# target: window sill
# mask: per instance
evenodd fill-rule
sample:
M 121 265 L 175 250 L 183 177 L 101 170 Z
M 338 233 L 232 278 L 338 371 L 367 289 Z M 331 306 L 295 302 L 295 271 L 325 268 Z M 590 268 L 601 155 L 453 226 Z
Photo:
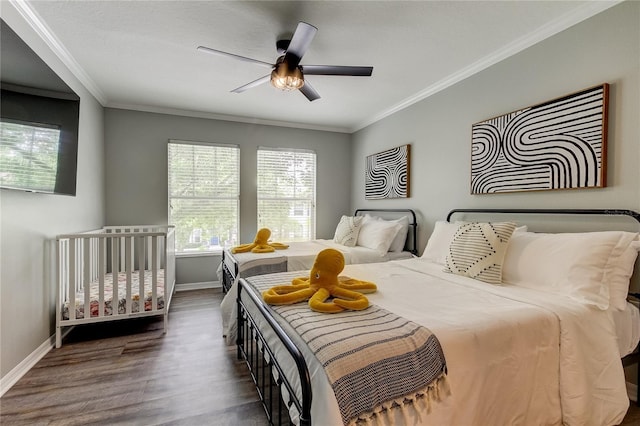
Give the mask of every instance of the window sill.
M 216 251 L 212 251 L 184 252 L 176 252 L 175 254 L 176 258 L 184 258 L 207 257 L 217 257 L 222 256 L 222 250 L 214 250 Z

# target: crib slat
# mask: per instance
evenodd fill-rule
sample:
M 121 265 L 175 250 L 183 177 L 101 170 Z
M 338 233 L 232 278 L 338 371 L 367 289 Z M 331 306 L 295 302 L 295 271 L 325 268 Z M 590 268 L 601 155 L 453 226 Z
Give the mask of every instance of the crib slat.
M 88 319 L 91 315 L 90 301 L 91 279 L 91 275 L 90 242 L 90 238 L 84 238 L 81 240 L 83 253 L 82 270 L 83 271 L 82 278 L 82 287 L 84 294 L 84 317 Z
M 76 243 L 75 239 L 69 239 L 69 269 L 68 274 L 69 280 L 67 300 L 68 300 L 68 315 L 70 320 L 75 320 L 76 316 L 75 305 L 76 271 Z
M 152 297 L 152 309 L 157 311 L 158 281 L 158 237 L 156 236 L 151 237 L 152 242 L 151 265 Z M 166 295 L 165 300 L 166 302 Z
M 99 278 L 98 287 L 99 299 L 98 303 L 99 315 L 103 316 L 105 312 L 104 309 L 104 289 L 106 270 L 106 239 L 98 239 L 98 266 L 98 280 Z
M 110 238 L 111 244 L 111 261 L 112 287 L 111 308 L 112 310 L 111 315 L 115 316 L 119 314 L 119 262 L 119 244 L 120 246 L 119 238 Z
M 139 303 L 138 312 L 142 312 L 145 311 L 145 305 L 146 295 L 144 283 L 145 283 L 145 255 L 146 257 L 145 248 L 145 237 L 137 237 L 138 263 L 138 285 Z
M 125 259 L 126 281 L 126 313 L 129 314 L 132 312 L 132 264 L 132 251 L 133 237 L 124 237 L 125 241 Z

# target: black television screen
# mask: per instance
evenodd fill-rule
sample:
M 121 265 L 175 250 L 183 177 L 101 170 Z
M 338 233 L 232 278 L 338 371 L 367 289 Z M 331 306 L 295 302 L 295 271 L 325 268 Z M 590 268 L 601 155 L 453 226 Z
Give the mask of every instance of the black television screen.
M 0 186 L 4 188 L 59 194 L 75 195 L 76 191 L 77 153 L 79 101 L 24 93 L 2 89 L 0 95 Z
M 0 188 L 68 195 L 76 195 L 76 185 L 80 99 L 22 40 L 5 22 L 1 21 L 1 35 L 2 39 L 0 65 L 1 88 L 0 95 Z

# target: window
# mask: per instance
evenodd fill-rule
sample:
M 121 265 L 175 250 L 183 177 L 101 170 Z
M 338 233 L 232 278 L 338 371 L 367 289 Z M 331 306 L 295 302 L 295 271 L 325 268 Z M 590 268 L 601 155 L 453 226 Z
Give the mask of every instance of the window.
M 238 244 L 239 200 L 239 148 L 234 145 L 221 145 L 171 140 L 168 145 L 169 203 L 169 223 L 176 226 L 176 253 L 193 253 L 217 251 Z
M 257 156 L 258 168 L 258 228 L 265 227 L 271 229 L 271 239 L 275 241 L 302 241 L 315 239 L 315 199 L 316 177 L 316 155 L 313 151 L 301 150 L 292 150 L 260 147 Z

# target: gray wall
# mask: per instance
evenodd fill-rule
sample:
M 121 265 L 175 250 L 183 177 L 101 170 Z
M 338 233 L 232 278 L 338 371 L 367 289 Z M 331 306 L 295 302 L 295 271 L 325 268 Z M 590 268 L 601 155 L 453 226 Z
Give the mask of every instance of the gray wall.
M 77 191 L 76 197 L 32 193 L 10 190 L 0 190 L 0 372 L 2 378 L 46 342 L 55 330 L 55 277 L 51 270 L 55 252 L 47 242 L 59 234 L 93 229 L 104 224 L 103 110 L 101 106 L 35 33 L 10 4 L 2 2 L 2 17 L 12 28 L 80 97 L 80 116 Z
M 106 218 L 108 224 L 162 224 L 168 222 L 167 197 L 167 144 L 169 139 L 175 139 L 236 144 L 240 146 L 240 237 L 242 242 L 252 242 L 257 231 L 256 170 L 258 146 L 305 148 L 313 150 L 317 153 L 317 186 L 316 211 L 317 219 L 316 238 L 332 238 L 341 214 L 349 213 L 351 167 L 350 135 L 346 134 L 214 120 L 107 108 L 105 112 Z M 198 259 L 190 258 L 178 259 L 176 267 L 177 283 L 187 283 L 217 281 L 215 271 L 220 261 L 220 256 L 204 256 Z
M 625 2 L 536 45 L 412 106 L 353 134 L 352 198 L 350 206 L 410 207 L 420 211 L 419 247 L 422 252 L 435 221 L 443 219 L 451 208 L 493 207 L 518 208 L 626 208 L 640 211 L 640 2 Z M 607 188 L 598 189 L 530 192 L 483 195 L 470 195 L 470 155 L 471 125 L 477 122 L 591 87 L 606 82 L 610 84 Z M 366 156 L 405 143 L 411 143 L 411 197 L 407 199 L 364 202 L 364 168 Z
M 640 2 L 625 2 L 591 18 L 410 107 L 355 133 L 352 138 L 353 160 L 351 206 L 408 207 L 416 209 L 420 216 L 418 245 L 421 253 L 437 219 L 441 221 L 452 208 L 617 208 L 640 211 Z M 481 195 L 470 195 L 470 153 L 471 125 L 480 121 L 588 88 L 605 82 L 610 84 L 607 177 L 607 188 Z M 411 143 L 411 199 L 364 202 L 364 158 L 368 155 L 405 143 Z M 627 381 L 636 383 L 636 365 L 625 369 Z

